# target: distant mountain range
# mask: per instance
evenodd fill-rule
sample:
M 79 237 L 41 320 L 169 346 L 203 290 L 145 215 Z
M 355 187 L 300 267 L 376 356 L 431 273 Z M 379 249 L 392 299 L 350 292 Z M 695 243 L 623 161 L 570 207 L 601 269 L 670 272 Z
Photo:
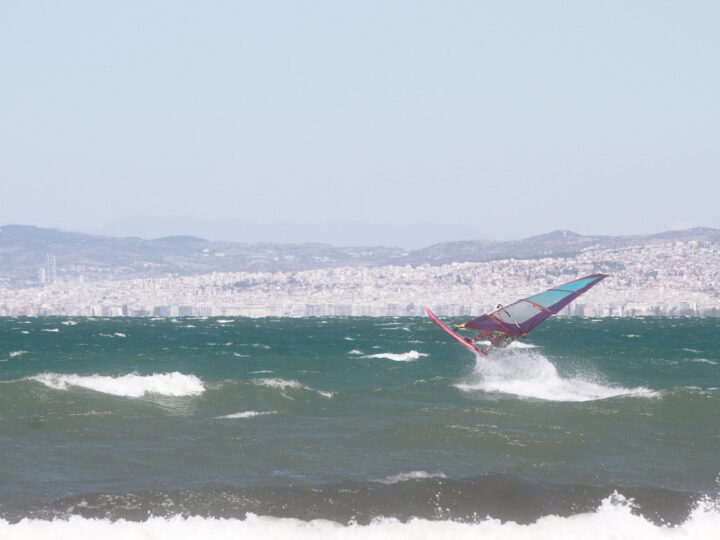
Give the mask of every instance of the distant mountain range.
M 134 236 L 145 238 L 158 238 L 178 235 L 199 237 L 211 240 L 238 242 L 295 244 L 308 243 L 320 243 L 350 247 L 377 245 L 407 249 L 417 249 L 433 244 L 458 238 L 476 238 L 484 236 L 481 222 L 474 226 L 427 223 L 417 223 L 410 225 L 397 225 L 350 221 L 326 223 L 309 223 L 286 221 L 279 221 L 263 224 L 241 219 L 201 219 L 186 217 L 164 217 L 136 215 L 116 220 L 93 232 L 97 234 L 120 237 Z
M 546 257 L 572 256 L 585 249 L 607 249 L 694 240 L 720 244 L 720 229 L 699 228 L 648 235 L 618 236 L 585 236 L 569 231 L 560 230 L 521 240 L 502 242 L 474 240 L 439 243 L 417 250 L 387 247 L 341 247 L 317 243 L 288 244 L 211 241 L 191 236 L 170 236 L 153 240 L 131 237 L 101 236 L 21 225 L 0 226 L 0 280 L 11 286 L 29 286 L 38 284 L 40 270 L 45 266 L 47 254 L 55 257 L 58 277 L 63 279 L 82 275 L 89 279 L 117 279 L 239 271 L 296 271 L 339 266 L 375 266 L 397 264 L 436 265 L 454 262 L 477 262 L 512 258 L 523 259 Z

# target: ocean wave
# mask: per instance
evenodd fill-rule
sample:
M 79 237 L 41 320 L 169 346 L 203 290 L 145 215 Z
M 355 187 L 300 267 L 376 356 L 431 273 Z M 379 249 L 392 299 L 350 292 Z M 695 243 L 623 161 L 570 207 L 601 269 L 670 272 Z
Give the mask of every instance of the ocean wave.
M 47 329 L 41 329 L 41 331 L 46 332 L 51 332 L 55 333 L 60 331 L 59 328 L 51 328 Z
M 147 375 L 130 374 L 121 376 L 87 375 L 48 373 L 39 374 L 28 378 L 58 390 L 67 390 L 72 387 L 80 387 L 103 393 L 128 397 L 141 397 L 147 394 L 153 394 L 169 396 L 191 396 L 203 394 L 205 388 L 203 382 L 194 375 L 187 375 L 176 372 Z
M 505 393 L 522 397 L 553 401 L 582 402 L 623 396 L 646 397 L 657 397 L 658 393 L 644 387 L 627 388 L 602 384 L 578 377 L 562 377 L 553 364 L 540 354 L 515 351 L 498 351 L 491 357 L 477 357 L 474 371 L 467 382 L 459 383 L 454 387 L 467 392 L 478 391 Z
M 244 411 L 230 414 L 216 417 L 218 419 L 240 419 L 249 418 L 257 416 L 277 414 L 279 411 L 254 411 Z
M 290 397 L 284 392 L 288 389 L 295 389 L 315 392 L 324 397 L 329 399 L 333 397 L 334 392 L 322 391 L 312 388 L 303 384 L 296 380 L 290 380 L 278 378 L 264 378 L 260 379 L 252 379 L 251 382 L 256 385 L 272 388 L 279 388 L 285 397 Z
M 405 473 L 401 473 L 387 477 L 377 481 L 384 484 L 394 484 L 410 480 L 436 478 L 448 478 L 444 473 L 429 473 L 425 471 L 412 471 Z
M 353 349 L 346 354 L 351 355 L 362 355 L 364 354 L 361 350 L 355 349 Z
M 21 540 L 43 538 L 101 538 L 105 540 L 145 538 L 186 538 L 211 537 L 218 540 L 242 537 L 303 540 L 333 538 L 364 539 L 425 538 L 458 540 L 482 538 L 513 540 L 526 540 L 540 538 L 582 538 L 588 540 L 668 540 L 684 538 L 715 539 L 720 528 L 720 511 L 717 501 L 705 500 L 698 503 L 687 519 L 680 525 L 656 524 L 635 513 L 633 501 L 615 493 L 603 500 L 595 511 L 579 513 L 566 517 L 547 515 L 528 525 L 486 517 L 473 522 L 462 522 L 449 520 L 412 518 L 404 522 L 395 518 L 379 517 L 364 525 L 351 522 L 347 524 L 321 519 L 306 521 L 298 519 L 261 516 L 250 513 L 243 519 L 226 519 L 199 517 L 154 517 L 138 522 L 134 521 L 85 518 L 73 515 L 67 519 L 43 520 L 25 518 L 16 523 L 0 520 L 0 536 L 5 540 Z
M 9 353 L 8 357 L 10 358 L 14 358 L 27 354 L 28 351 L 23 350 L 19 350 L 17 351 L 13 351 Z
M 380 353 L 367 355 L 362 358 L 371 358 L 388 359 L 394 361 L 404 362 L 417 360 L 422 357 L 426 357 L 430 355 L 425 353 L 421 353 L 415 350 L 408 351 L 410 352 L 397 354 L 395 353 Z

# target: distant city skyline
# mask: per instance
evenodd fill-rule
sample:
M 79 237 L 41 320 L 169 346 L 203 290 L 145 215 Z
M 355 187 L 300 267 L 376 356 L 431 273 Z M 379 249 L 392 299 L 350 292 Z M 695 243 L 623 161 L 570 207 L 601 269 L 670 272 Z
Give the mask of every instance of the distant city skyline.
M 697 226 L 719 227 L 720 113 L 720 37 L 716 30 L 720 4 L 711 1 L 570 3 L 564 2 L 360 2 L 183 3 L 171 2 L 101 4 L 82 0 L 70 3 L 4 3 L 0 9 L 0 57 L 3 67 L 0 109 L 0 224 L 28 224 L 94 233 L 113 222 L 137 215 L 168 219 L 183 215 L 193 220 L 243 220 L 256 223 L 317 223 L 357 222 L 404 227 L 430 222 L 470 232 L 464 239 L 511 240 L 559 229 L 602 235 L 645 234 Z
M 64 315 L 69 316 L 240 316 L 263 317 L 354 316 L 424 316 L 424 306 L 433 306 L 439 316 L 473 315 L 494 310 L 498 301 L 506 303 L 588 274 L 600 271 L 611 274 L 606 281 L 563 311 L 561 315 L 598 316 L 719 316 L 717 283 L 720 276 L 720 251 L 713 242 L 669 241 L 663 244 L 606 249 L 589 249 L 572 256 L 514 259 L 432 265 L 401 265 L 358 267 L 347 266 L 290 272 L 216 272 L 190 276 L 174 275 L 150 278 L 91 280 L 75 276 L 60 283 L 5 290 L 0 306 L 0 316 Z

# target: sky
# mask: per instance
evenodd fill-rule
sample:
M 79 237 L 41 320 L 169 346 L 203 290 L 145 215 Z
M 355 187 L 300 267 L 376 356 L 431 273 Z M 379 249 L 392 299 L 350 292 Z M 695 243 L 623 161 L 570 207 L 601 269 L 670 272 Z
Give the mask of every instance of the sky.
M 256 222 L 332 223 L 346 221 L 401 225 L 429 222 L 467 228 L 469 236 L 503 241 L 565 228 L 584 234 L 636 234 L 699 226 L 720 227 L 720 69 L 720 3 L 713 1 L 402 1 L 122 1 L 0 1 L 0 224 L 20 223 L 90 232 L 128 216 L 181 217 L 198 220 L 240 219 Z

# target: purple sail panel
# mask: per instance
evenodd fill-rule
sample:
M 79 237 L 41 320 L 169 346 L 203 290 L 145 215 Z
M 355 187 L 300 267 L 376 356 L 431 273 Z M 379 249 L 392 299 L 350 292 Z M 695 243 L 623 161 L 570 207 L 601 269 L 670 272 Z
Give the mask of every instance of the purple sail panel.
M 500 308 L 493 312 L 468 321 L 462 327 L 501 333 L 516 337 L 526 334 L 549 317 L 557 313 L 576 298 L 591 288 L 607 276 L 606 274 L 595 273 L 564 284 Z
M 477 318 L 467 322 L 463 326 L 463 328 L 468 328 L 480 330 L 486 330 L 491 332 L 508 333 L 512 331 L 512 328 L 507 327 L 507 325 L 501 323 L 496 319 L 487 314 L 484 314 Z

